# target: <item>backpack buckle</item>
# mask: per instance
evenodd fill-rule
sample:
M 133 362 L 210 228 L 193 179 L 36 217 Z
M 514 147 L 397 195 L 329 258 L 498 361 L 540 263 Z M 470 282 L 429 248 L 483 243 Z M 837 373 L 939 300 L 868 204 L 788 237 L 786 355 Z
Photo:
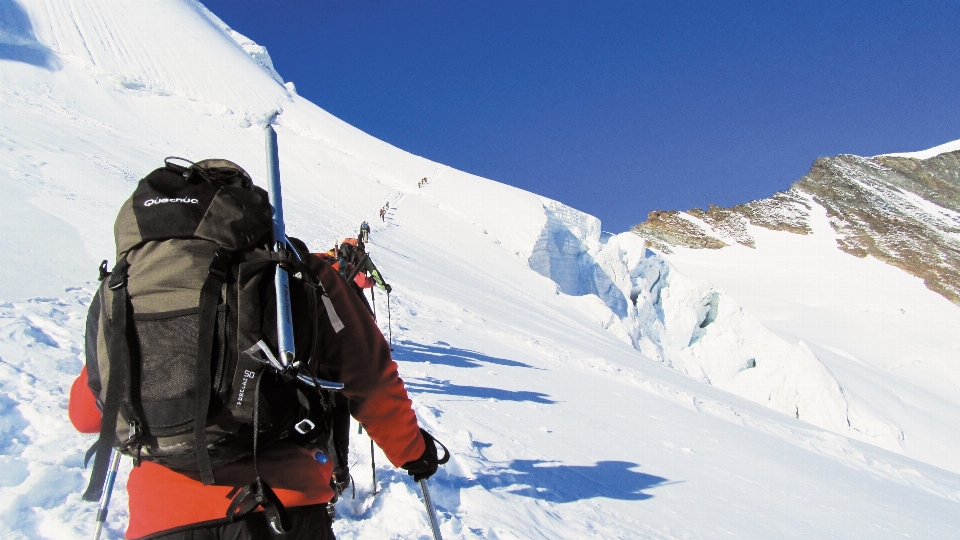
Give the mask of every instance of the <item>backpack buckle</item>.
M 315 423 L 308 419 L 303 419 L 294 426 L 294 428 L 300 435 L 305 435 L 315 429 L 316 425 Z
M 126 449 L 136 443 L 140 436 L 141 431 L 139 424 L 136 420 L 132 419 L 128 421 L 129 428 L 127 440 L 121 442 L 119 448 Z
M 129 264 L 126 259 L 126 256 L 122 260 L 118 261 L 110 275 L 110 280 L 108 283 L 108 288 L 113 291 L 124 288 L 127 283 L 127 268 L 129 268 Z
M 211 263 L 209 269 L 209 274 L 213 276 L 220 281 L 225 281 L 231 261 L 231 256 L 222 249 L 217 251 L 212 262 Z

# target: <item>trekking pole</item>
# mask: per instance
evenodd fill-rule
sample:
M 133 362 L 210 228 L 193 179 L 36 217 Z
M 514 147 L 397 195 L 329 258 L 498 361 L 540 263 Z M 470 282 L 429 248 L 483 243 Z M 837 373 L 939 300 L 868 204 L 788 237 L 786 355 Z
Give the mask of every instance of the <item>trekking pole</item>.
M 279 152 L 276 132 L 271 125 L 275 120 L 279 112 L 274 112 L 269 118 L 265 126 L 267 169 L 269 180 L 268 192 L 270 204 L 273 210 L 273 244 L 272 248 L 276 252 L 282 251 L 286 243 L 285 226 L 283 216 L 282 199 L 280 187 Z M 278 267 L 275 273 L 275 286 L 277 309 L 277 322 L 279 357 L 280 363 L 285 367 L 294 362 L 295 356 L 295 350 L 290 296 L 289 277 L 287 272 Z
M 373 310 L 373 316 L 376 322 L 377 318 L 376 311 L 375 292 L 375 288 L 371 286 L 371 303 Z
M 378 494 L 378 487 L 376 477 L 375 459 L 374 450 L 374 442 L 371 438 L 371 458 L 372 476 L 374 489 L 373 492 L 374 495 Z
M 388 320 L 388 330 L 390 350 L 393 351 L 392 328 L 391 319 L 390 296 L 390 292 L 387 292 L 387 298 Z
M 110 500 L 118 469 L 121 455 L 115 448 L 111 450 L 109 471 L 105 479 L 103 490 L 101 494 L 97 516 L 97 522 L 94 536 L 94 540 L 99 540 L 101 535 L 102 529 L 107 517 Z
M 427 479 L 424 478 L 419 481 L 422 491 L 424 499 L 424 503 L 429 517 L 433 532 L 434 540 L 442 540 L 442 536 L 439 527 L 439 522 L 435 507 L 434 507 L 427 483 Z

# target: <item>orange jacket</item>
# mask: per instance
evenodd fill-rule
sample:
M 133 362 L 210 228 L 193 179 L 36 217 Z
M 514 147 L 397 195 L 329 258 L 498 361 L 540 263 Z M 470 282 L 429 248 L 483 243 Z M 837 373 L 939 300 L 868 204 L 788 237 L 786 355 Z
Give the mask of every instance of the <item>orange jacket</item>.
M 358 272 L 354 278 L 354 282 L 363 289 L 372 288 L 376 283 L 373 278 L 362 272 Z M 314 254 L 326 262 L 331 265 L 333 269 L 339 271 L 339 261 L 336 256 L 335 251 L 331 249 L 324 253 Z
M 420 457 L 425 447 L 411 403 L 385 340 L 375 322 L 357 295 L 349 289 L 337 272 L 317 256 L 310 256 L 306 262 L 318 275 L 345 327 L 340 333 L 335 332 L 326 316 L 318 317 L 317 330 L 324 363 L 334 379 L 345 384 L 343 393 L 347 398 L 352 416 L 364 426 L 372 439 L 379 445 L 393 465 L 397 466 Z M 126 538 L 138 538 L 181 527 L 224 520 L 231 498 L 227 496 L 235 487 L 251 483 L 254 479 L 252 460 L 248 458 L 216 470 L 216 484 L 204 486 L 197 475 L 177 472 L 147 461 L 131 471 L 127 484 L 130 518 Z M 274 490 L 284 505 L 289 507 L 325 503 L 333 497 L 330 482 L 332 463 L 321 464 L 314 459 L 312 449 L 281 442 L 259 452 L 257 458 L 260 475 Z M 74 427 L 84 433 L 98 433 L 100 428 L 100 414 L 93 394 L 87 386 L 87 373 L 85 367 L 71 387 L 69 415 Z

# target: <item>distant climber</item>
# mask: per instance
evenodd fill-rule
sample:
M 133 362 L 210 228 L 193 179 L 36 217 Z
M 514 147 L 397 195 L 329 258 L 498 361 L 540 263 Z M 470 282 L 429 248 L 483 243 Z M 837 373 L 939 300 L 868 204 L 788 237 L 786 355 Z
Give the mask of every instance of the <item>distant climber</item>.
M 365 250 L 365 246 L 363 242 L 353 238 L 346 238 L 340 245 L 324 253 L 316 254 L 322 259 L 326 261 L 346 279 L 350 280 L 350 285 L 360 296 L 371 312 L 373 311 L 362 292 L 363 290 L 373 288 L 375 284 L 388 293 L 392 292 L 392 288 L 384 279 Z
M 379 212 L 379 216 L 382 221 L 385 221 L 386 208 L 381 208 Z
M 363 221 L 360 226 L 360 230 L 358 238 L 359 242 L 365 243 L 369 242 L 370 227 L 367 221 Z

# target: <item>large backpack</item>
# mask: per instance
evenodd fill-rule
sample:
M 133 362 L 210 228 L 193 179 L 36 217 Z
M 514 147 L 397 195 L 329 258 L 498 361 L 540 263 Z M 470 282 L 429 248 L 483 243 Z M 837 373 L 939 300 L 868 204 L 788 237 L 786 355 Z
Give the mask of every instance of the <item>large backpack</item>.
M 365 247 L 362 241 L 358 238 L 351 238 L 349 237 L 344 239 L 337 250 L 340 264 L 339 271 L 344 277 L 348 277 L 348 268 L 356 267 L 366 255 Z
M 106 261 L 101 265 L 101 284 L 87 314 L 86 361 L 90 387 L 103 411 L 100 437 L 87 457 L 96 452 L 93 474 L 84 498 L 95 501 L 100 495 L 111 447 L 135 459 L 155 462 L 177 471 L 198 474 L 205 485 L 214 482 L 213 471 L 284 438 L 322 446 L 330 437 L 330 396 L 298 381 L 296 372 L 270 368 L 272 352 L 277 350 L 276 298 L 273 277 L 279 263 L 296 267 L 297 254 L 292 250 L 271 252 L 271 208 L 266 191 L 254 185 L 246 171 L 226 160 L 208 160 L 182 166 L 167 158 L 164 166 L 144 177 L 119 212 L 115 226 L 117 264 L 108 273 Z M 289 282 L 299 376 L 327 378 L 315 358 L 318 298 L 336 328 L 339 322 L 314 275 L 303 267 Z

